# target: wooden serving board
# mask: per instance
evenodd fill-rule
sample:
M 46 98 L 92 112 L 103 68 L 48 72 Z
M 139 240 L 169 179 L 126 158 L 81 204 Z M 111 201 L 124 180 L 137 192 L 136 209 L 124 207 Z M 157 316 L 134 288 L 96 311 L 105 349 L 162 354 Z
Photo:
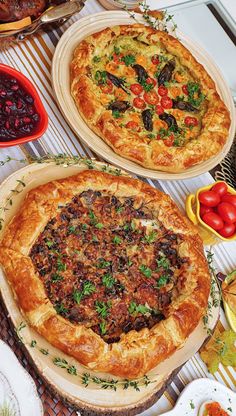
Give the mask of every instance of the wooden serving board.
M 54 392 L 58 394 L 71 404 L 81 411 L 82 415 L 136 415 L 151 406 L 160 397 L 179 369 L 192 355 L 196 353 L 207 337 L 207 332 L 202 321 L 188 339 L 183 347 L 177 351 L 170 357 L 147 374 L 150 383 L 144 384 L 145 379 L 137 380 L 137 384 L 131 385 L 121 378 L 109 376 L 109 374 L 94 372 L 87 369 L 74 359 L 68 356 L 52 346 L 26 324 L 25 319 L 18 307 L 3 271 L 0 270 L 0 287 L 2 299 L 10 319 L 22 342 L 25 352 L 41 376 Z M 54 162 L 35 164 L 24 167 L 7 178 L 0 187 L 0 206 L 8 209 L 1 209 L 2 225 L 2 234 L 5 226 L 17 212 L 19 206 L 30 189 L 54 179 L 70 176 L 90 167 L 99 170 L 104 170 L 117 174 L 117 169 L 109 165 L 99 162 L 85 160 L 75 164 L 74 159 L 68 159 L 66 163 L 58 165 Z M 219 312 L 219 307 L 212 309 L 212 318 L 209 318 L 209 327 L 213 328 L 218 320 Z M 116 389 L 110 388 L 112 383 L 115 384 Z

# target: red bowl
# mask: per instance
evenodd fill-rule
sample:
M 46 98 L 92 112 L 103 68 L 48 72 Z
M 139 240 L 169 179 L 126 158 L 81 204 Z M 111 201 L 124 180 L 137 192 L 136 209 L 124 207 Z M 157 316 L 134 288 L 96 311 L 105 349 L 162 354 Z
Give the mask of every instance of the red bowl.
M 37 112 L 40 116 L 39 122 L 36 128 L 32 134 L 15 139 L 5 142 L 0 142 L 0 148 L 8 147 L 18 145 L 35 140 L 39 138 L 43 135 L 46 130 L 48 126 L 48 116 L 36 89 L 30 80 L 25 76 L 17 70 L 7 65 L 0 63 L 0 72 L 4 72 L 9 75 L 15 77 L 26 91 L 33 97 L 34 101 L 34 105 Z

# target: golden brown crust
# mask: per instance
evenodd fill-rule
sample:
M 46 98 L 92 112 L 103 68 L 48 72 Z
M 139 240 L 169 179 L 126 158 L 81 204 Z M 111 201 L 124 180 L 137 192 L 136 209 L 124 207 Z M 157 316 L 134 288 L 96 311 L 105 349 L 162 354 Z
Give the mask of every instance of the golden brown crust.
M 29 324 L 53 345 L 72 356 L 91 369 L 107 372 L 122 377 L 135 378 L 145 374 L 183 345 L 186 339 L 196 326 L 203 315 L 208 301 L 210 282 L 208 268 L 203 252 L 203 246 L 195 228 L 181 213 L 168 196 L 140 181 L 122 176 L 113 176 L 102 172 L 86 170 L 75 176 L 51 182 L 30 191 L 19 211 L 7 228 L 0 245 L 0 260 L 17 301 Z M 105 190 L 118 197 L 125 196 L 134 196 L 142 199 L 150 206 L 154 213 L 154 218 L 158 219 L 168 229 L 183 236 L 183 241 L 178 248 L 182 257 L 187 256 L 192 260 L 190 266 L 186 269 L 185 284 L 180 297 L 173 301 L 169 308 L 168 317 L 155 325 L 150 329 L 145 328 L 138 332 L 133 330 L 126 334 L 122 334 L 119 342 L 108 344 L 92 330 L 82 325 L 73 324 L 58 314 L 47 297 L 44 287 L 29 255 L 30 250 L 35 240 L 50 219 L 54 217 L 58 204 L 70 202 L 74 195 L 89 189 L 100 191 Z M 32 226 L 32 217 L 34 221 L 35 232 Z
M 220 152 L 227 140 L 230 123 L 229 112 L 216 90 L 215 84 L 204 68 L 181 43 L 180 41 L 167 33 L 155 30 L 139 24 L 107 28 L 90 36 L 76 48 L 71 65 L 71 91 L 79 111 L 83 118 L 92 130 L 102 138 L 116 153 L 145 167 L 151 169 L 173 172 L 181 172 L 214 156 Z M 206 95 L 207 101 L 207 108 L 202 120 L 202 125 L 197 139 L 190 140 L 182 147 L 166 147 L 162 140 L 141 141 L 139 135 L 129 130 L 121 128 L 117 120 L 113 118 L 111 111 L 106 109 L 94 91 L 96 87 L 89 73 L 93 63 L 92 59 L 96 54 L 109 49 L 111 42 L 117 37 L 127 35 L 137 37 L 151 45 L 161 42 L 169 53 L 178 58 L 182 66 L 187 68 L 192 77 L 200 84 L 202 93 Z

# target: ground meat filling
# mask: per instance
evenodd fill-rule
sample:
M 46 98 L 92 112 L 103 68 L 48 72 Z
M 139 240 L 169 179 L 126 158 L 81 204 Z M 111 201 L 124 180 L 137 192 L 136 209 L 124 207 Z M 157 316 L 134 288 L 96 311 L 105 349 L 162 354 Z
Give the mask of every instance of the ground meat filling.
M 96 332 L 108 343 L 117 342 L 121 334 L 146 327 L 150 328 L 168 315 L 168 307 L 181 291 L 185 280 L 185 272 L 189 259 L 178 256 L 178 246 L 182 238 L 167 230 L 153 218 L 153 213 L 145 204 L 134 198 L 117 198 L 105 192 L 101 193 L 88 190 L 75 197 L 66 206 L 58 208 L 58 214 L 46 226 L 32 248 L 30 255 L 36 270 L 41 278 L 49 298 L 58 314 L 74 323 L 82 324 Z

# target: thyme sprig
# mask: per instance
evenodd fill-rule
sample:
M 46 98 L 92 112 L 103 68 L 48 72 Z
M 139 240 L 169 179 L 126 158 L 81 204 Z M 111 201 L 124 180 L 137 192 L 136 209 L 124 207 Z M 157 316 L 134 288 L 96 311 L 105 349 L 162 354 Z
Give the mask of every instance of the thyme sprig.
M 5 203 L 3 206 L 0 206 L 0 231 L 3 227 L 3 223 L 4 221 L 3 214 L 7 211 L 8 211 L 13 204 L 13 197 L 18 194 L 22 192 L 26 185 L 23 180 L 24 178 L 20 179 L 22 180 L 19 179 L 15 182 L 17 182 L 17 186 L 13 189 L 10 192 L 9 196 L 6 198 Z M 0 164 L 2 167 L 1 163 Z
M 212 313 L 212 309 L 218 307 L 220 304 L 222 296 L 221 292 L 221 288 L 218 282 L 216 275 L 216 270 L 214 264 L 214 254 L 211 250 L 207 250 L 207 260 L 211 278 L 211 282 L 210 295 L 211 299 L 208 303 L 207 311 L 205 315 L 203 316 L 203 320 L 204 326 L 207 331 L 207 334 L 211 336 L 213 335 L 213 331 L 209 326 L 209 318 L 213 317 Z
M 76 367 L 76 366 L 70 363 L 65 359 L 57 356 L 53 356 L 48 349 L 45 349 L 39 346 L 36 340 L 31 340 L 31 342 L 24 343 L 23 337 L 21 333 L 22 330 L 27 327 L 26 323 L 21 322 L 15 331 L 17 335 L 21 342 L 33 348 L 37 349 L 40 353 L 49 357 L 54 365 L 63 369 L 65 369 L 68 374 L 79 377 L 81 383 L 84 387 L 88 387 L 89 385 L 94 384 L 98 386 L 102 389 L 107 389 L 111 390 L 116 391 L 118 387 L 122 388 L 125 390 L 129 388 L 139 392 L 141 387 L 146 387 L 150 384 L 156 382 L 156 380 L 152 380 L 146 375 L 138 379 L 134 380 L 123 379 L 103 378 L 97 376 L 88 372 L 80 373 Z
M 173 19 L 173 15 L 170 15 L 166 10 L 158 12 L 159 11 L 152 11 L 150 10 L 150 6 L 148 5 L 146 0 L 141 0 L 138 4 L 142 13 L 143 18 L 148 25 L 153 28 L 157 30 L 161 30 L 162 31 L 175 33 L 177 26 Z M 122 0 L 118 0 L 123 7 L 122 7 L 136 23 L 140 23 L 136 17 L 135 13 L 129 10 L 126 4 L 124 6 Z

